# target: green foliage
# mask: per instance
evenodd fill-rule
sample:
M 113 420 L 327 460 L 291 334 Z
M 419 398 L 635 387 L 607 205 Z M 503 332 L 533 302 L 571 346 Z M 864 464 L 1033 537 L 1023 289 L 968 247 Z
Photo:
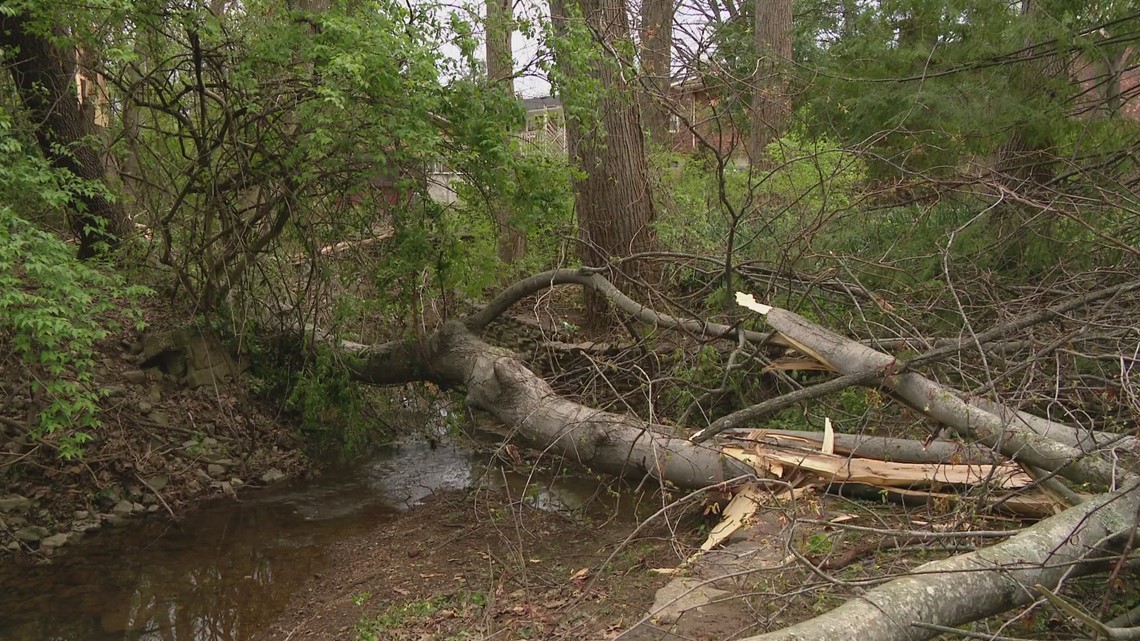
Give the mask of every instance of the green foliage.
M 141 329 L 141 314 L 130 302 L 146 294 L 146 288 L 127 286 L 121 276 L 108 267 L 76 260 L 74 247 L 30 221 L 35 217 L 44 218 L 44 213 L 73 205 L 79 195 L 104 190 L 101 184 L 82 181 L 69 172 L 54 169 L 27 148 L 13 132 L 12 121 L 0 109 L 0 203 L 0 272 L 0 362 L 6 362 L 11 354 L 30 375 L 27 380 L 33 394 L 41 399 L 34 434 L 39 437 L 51 436 L 62 458 L 78 458 L 100 424 L 98 416 L 100 392 L 94 381 L 95 345 L 117 326 L 113 312 L 122 312 Z

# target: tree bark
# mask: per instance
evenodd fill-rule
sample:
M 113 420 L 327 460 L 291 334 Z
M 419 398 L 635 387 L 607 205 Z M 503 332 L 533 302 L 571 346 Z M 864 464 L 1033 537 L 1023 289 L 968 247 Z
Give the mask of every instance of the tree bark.
M 873 370 L 881 373 L 880 384 L 905 403 L 966 438 L 990 447 L 1019 462 L 1053 472 L 1078 483 L 1090 483 L 1110 488 L 1117 487 L 1119 482 L 1132 476 L 1109 461 L 1087 455 L 1078 449 L 1039 435 L 1019 420 L 1006 420 L 967 403 L 954 391 L 913 372 L 895 373 L 898 363 L 894 358 L 836 334 L 816 325 L 792 312 L 777 308 L 770 308 L 765 315 L 769 325 L 813 355 L 826 361 L 840 373 L 846 375 Z
M 877 641 L 918 641 L 938 636 L 939 632 L 914 625 L 918 622 L 954 627 L 1024 605 L 1038 596 L 1031 586 L 1042 585 L 1052 590 L 1063 580 L 1098 569 L 1096 561 L 1118 550 L 1110 539 L 1135 527 L 1137 511 L 1140 507 L 1140 488 L 1134 479 L 1115 493 L 1103 495 L 1041 522 L 1006 541 L 978 551 L 916 567 L 911 574 L 874 589 L 822 615 L 778 631 L 751 637 L 743 641 L 831 641 L 837 639 L 873 639 Z
M 485 34 L 485 50 L 488 80 L 494 89 L 501 91 L 510 100 L 515 100 L 513 51 L 512 47 L 513 25 L 513 0 L 486 0 Z M 504 263 L 513 264 L 527 255 L 527 237 L 524 231 L 511 223 L 512 209 L 504 202 L 496 201 L 490 204 L 498 235 L 498 256 Z
M 647 135 L 652 143 L 667 148 L 671 146 L 669 126 L 669 111 L 665 106 L 670 98 L 672 55 L 673 26 L 675 6 L 673 0 L 643 0 L 639 26 L 640 36 L 640 68 L 643 79 L 641 98 L 641 110 Z
M 602 59 L 583 64 L 563 52 L 555 57 L 561 75 L 570 78 L 583 73 L 595 80 L 601 96 L 582 96 L 569 92 L 561 96 L 567 118 L 567 140 L 571 162 L 579 173 L 574 180 L 575 204 L 583 264 L 600 267 L 610 265 L 614 259 L 656 248 L 656 237 L 652 225 L 656 215 L 651 195 L 639 105 L 631 97 L 628 84 L 616 68 L 619 62 L 603 52 Z M 580 15 L 606 49 L 630 37 L 625 3 L 621 0 L 551 0 L 551 14 L 556 30 L 564 36 L 571 31 L 570 21 Z M 587 289 L 585 296 L 588 323 L 600 327 L 608 324 L 606 299 Z M 621 287 L 644 275 L 630 264 L 612 269 L 611 280 Z
M 754 45 L 757 57 L 756 68 L 752 83 L 750 158 L 753 164 L 760 164 L 767 154 L 767 146 L 782 135 L 786 129 L 791 113 L 791 102 L 787 72 L 793 57 L 792 44 L 793 13 L 791 0 L 756 0 L 756 8 L 754 30 Z
M 104 182 L 105 176 L 100 139 L 95 134 L 94 123 L 85 117 L 78 100 L 74 83 L 76 68 L 75 52 L 58 46 L 45 34 L 38 32 L 27 15 L 19 14 L 12 16 L 0 14 L 0 48 L 15 50 L 9 68 L 22 102 L 32 121 L 37 142 L 43 154 L 54 167 L 68 171 L 83 180 Z M 78 254 L 80 258 L 90 258 L 95 254 L 97 244 L 102 242 L 113 248 L 129 229 L 128 220 L 121 208 L 99 192 L 76 194 L 76 206 L 70 217 L 72 230 L 79 242 Z M 66 35 L 61 27 L 56 27 L 53 36 L 62 37 Z
M 539 449 L 552 452 L 597 471 L 618 476 L 639 478 L 649 476 L 688 489 L 700 488 L 753 472 L 749 468 L 724 456 L 717 450 L 666 435 L 664 426 L 656 426 L 628 417 L 587 407 L 559 397 L 547 383 L 524 366 L 509 351 L 486 344 L 471 334 L 464 324 L 452 320 L 421 345 L 407 340 L 375 348 L 341 344 L 362 358 L 351 370 L 355 379 L 369 384 L 386 385 L 428 379 L 442 386 L 464 385 L 470 406 L 487 411 Z

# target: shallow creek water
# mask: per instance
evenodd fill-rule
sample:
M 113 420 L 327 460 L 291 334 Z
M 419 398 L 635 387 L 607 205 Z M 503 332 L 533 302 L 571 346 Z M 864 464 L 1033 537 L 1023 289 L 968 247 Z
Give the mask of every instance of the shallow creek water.
M 237 501 L 218 502 L 198 510 L 178 522 L 157 518 L 131 523 L 120 530 L 104 531 L 70 548 L 52 564 L 33 568 L 0 563 L 0 641 L 244 641 L 275 619 L 306 578 L 325 570 L 324 548 L 332 543 L 366 531 L 385 519 L 394 519 L 435 492 L 470 488 L 479 483 L 510 488 L 517 497 L 529 483 L 528 501 L 540 509 L 573 510 L 600 493 L 597 481 L 582 477 L 523 476 L 488 465 L 486 459 L 458 446 L 411 443 L 386 448 L 362 463 L 329 470 L 313 480 L 294 480 L 269 488 L 244 492 Z

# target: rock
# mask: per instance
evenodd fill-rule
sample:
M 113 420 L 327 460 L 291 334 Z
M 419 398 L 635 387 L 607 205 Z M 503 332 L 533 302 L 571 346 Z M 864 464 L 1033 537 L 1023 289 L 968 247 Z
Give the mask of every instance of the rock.
M 56 548 L 67 544 L 70 538 L 70 534 L 66 533 L 60 533 L 44 538 L 41 542 L 42 547 Z
M 232 459 L 228 458 L 220 458 L 212 460 L 212 462 L 219 465 L 229 468 L 237 466 L 237 462 Z
M 684 615 L 692 610 L 696 610 L 730 594 L 728 591 L 714 588 L 699 579 L 684 577 L 675 579 L 657 591 L 654 604 L 650 610 L 651 620 L 660 625 L 667 625 L 675 623 Z
M 164 395 L 163 388 L 158 384 L 152 384 L 148 392 L 147 399 L 153 403 L 157 404 L 162 402 Z
M 88 519 L 88 520 L 77 521 L 72 524 L 72 531 L 81 534 L 90 531 L 99 529 L 102 525 L 98 520 L 92 520 Z
M 158 474 L 145 479 L 145 482 L 148 487 L 155 492 L 159 492 L 167 486 L 169 482 L 169 477 L 165 474 Z
M 219 441 L 215 438 L 211 437 L 207 437 L 201 440 L 201 444 L 203 448 L 215 448 L 219 445 Z
M 112 510 L 112 514 L 122 517 L 130 515 L 134 510 L 134 505 L 132 502 L 125 500 L 121 500 L 116 503 Z
M 147 415 L 151 413 L 154 408 L 153 404 L 148 401 L 144 400 L 139 400 L 136 405 L 136 409 L 142 414 Z
M 106 525 L 114 527 L 122 525 L 126 522 L 126 518 L 123 514 L 114 513 L 110 514 L 100 515 Z
M 148 414 L 149 420 L 161 427 L 168 427 L 170 424 L 170 417 L 166 413 L 159 411 L 153 411 Z
M 149 513 L 153 513 L 158 511 L 159 507 L 157 504 L 152 504 L 147 508 L 147 512 Z
M 182 445 L 183 448 L 188 449 L 200 446 L 199 445 L 198 441 L 191 439 L 183 442 Z
M 145 505 L 149 506 L 158 502 L 157 498 L 154 494 L 148 493 L 141 498 L 141 503 Z
M 133 512 L 140 513 L 145 512 L 146 506 L 136 502 L 137 503 L 132 503 L 132 508 Z
M 207 473 L 211 478 L 215 478 L 223 476 L 226 472 L 226 467 L 215 463 L 207 466 Z
M 90 514 L 88 510 L 75 510 L 74 515 L 75 519 L 79 520 L 83 520 L 89 518 Z
M 126 388 L 119 385 L 110 385 L 103 388 L 103 391 L 106 397 L 112 399 L 126 397 Z
M 17 552 L 21 549 L 20 544 L 16 541 L 11 541 L 6 547 L 6 549 L 13 552 Z
M 128 371 L 123 374 L 123 378 L 129 383 L 137 385 L 145 383 L 147 379 L 146 372 L 137 369 Z
M 112 486 L 98 491 L 95 495 L 94 500 L 97 506 L 103 510 L 108 510 L 118 503 L 122 498 L 122 490 L 116 486 Z
M 261 481 L 267 484 L 275 483 L 284 479 L 286 474 L 275 468 L 273 468 L 265 472 L 260 478 Z
M 49 533 L 46 528 L 39 526 L 28 526 L 15 531 L 14 535 L 17 540 L 22 542 L 29 543 L 37 542 L 47 537 Z
M 229 480 L 231 486 L 235 488 L 244 485 L 244 481 L 240 478 L 234 477 Z
M 0 513 L 9 513 L 22 514 L 27 513 L 30 509 L 32 504 L 31 500 L 23 496 L 13 494 L 0 497 Z
M 195 471 L 195 475 L 198 479 L 204 483 L 208 484 L 213 480 L 206 470 L 196 469 Z

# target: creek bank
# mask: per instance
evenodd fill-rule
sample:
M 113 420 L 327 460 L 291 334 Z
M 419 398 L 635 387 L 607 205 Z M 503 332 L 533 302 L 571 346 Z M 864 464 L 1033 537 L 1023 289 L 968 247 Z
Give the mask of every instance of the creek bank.
M 178 518 L 192 505 L 217 497 L 234 497 L 239 488 L 274 483 L 310 470 L 300 439 L 245 388 L 240 377 L 246 363 L 229 355 L 215 335 L 188 325 L 168 330 L 153 329 L 141 334 L 125 328 L 96 346 L 93 387 L 102 390 L 98 426 L 81 459 L 60 459 L 51 434 L 39 440 L 28 433 L 42 403 L 31 384 L 31 372 L 17 365 L 0 362 L 0 447 L 0 556 L 29 554 L 42 559 L 56 554 L 59 549 L 103 529 L 156 513 Z M 149 309 L 153 322 L 168 322 L 159 310 Z

